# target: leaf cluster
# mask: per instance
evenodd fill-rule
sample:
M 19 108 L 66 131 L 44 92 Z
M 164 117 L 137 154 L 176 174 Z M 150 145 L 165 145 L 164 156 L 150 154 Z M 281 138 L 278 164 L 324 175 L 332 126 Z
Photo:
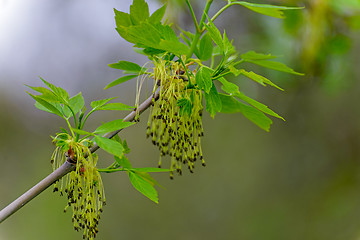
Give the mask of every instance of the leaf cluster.
M 222 13 L 228 8 L 235 5 L 242 6 L 254 12 L 273 17 L 284 18 L 283 10 L 301 9 L 297 7 L 289 7 L 250 3 L 242 1 L 230 1 L 211 17 L 207 16 L 212 2 L 208 0 L 199 23 L 189 1 L 186 2 L 192 15 L 195 28 L 195 33 L 181 30 L 180 36 L 176 36 L 175 32 L 169 25 L 161 22 L 165 12 L 166 4 L 150 15 L 147 3 L 143 0 L 134 0 L 129 13 L 122 12 L 115 9 L 115 19 L 118 33 L 127 41 L 134 44 L 135 51 L 147 55 L 152 62 L 155 56 L 169 61 L 175 58 L 184 65 L 191 64 L 195 67 L 192 72 L 185 67 L 187 77 L 195 79 L 195 84 L 189 83 L 189 88 L 195 88 L 203 91 L 207 111 L 213 118 L 218 112 L 225 113 L 234 113 L 239 112 L 262 129 L 269 131 L 272 121 L 267 115 L 285 120 L 265 105 L 245 95 L 236 84 L 229 82 L 226 78 L 231 75 L 236 77 L 241 75 L 263 86 L 270 86 L 283 90 L 269 79 L 252 71 L 245 70 L 241 65 L 246 62 L 274 70 L 297 75 L 302 75 L 284 64 L 275 60 L 276 56 L 249 51 L 241 54 L 234 48 L 233 41 L 229 40 L 225 31 L 222 34 L 213 22 Z M 149 69 L 143 68 L 135 63 L 121 61 L 109 65 L 110 67 L 123 70 L 126 75 L 109 84 L 106 88 L 112 87 L 143 74 L 151 75 Z M 191 111 L 192 102 L 188 99 L 178 99 L 178 105 L 182 113 Z

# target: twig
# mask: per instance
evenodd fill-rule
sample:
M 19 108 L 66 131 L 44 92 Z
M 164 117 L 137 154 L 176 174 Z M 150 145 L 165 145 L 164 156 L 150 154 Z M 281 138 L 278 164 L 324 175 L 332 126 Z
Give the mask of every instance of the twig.
M 0 211 L 0 223 L 2 222 L 34 198 L 54 183 L 70 172 L 74 170 L 76 165 L 68 160 L 61 166 L 42 180 L 22 195 Z M 159 96 L 160 86 L 152 96 L 147 99 L 136 109 L 126 116 L 123 120 L 126 121 L 133 121 L 137 114 L 141 114 L 144 111 L 151 106 L 153 99 L 157 100 Z M 105 134 L 103 137 L 112 138 L 122 130 L 118 130 L 113 132 Z M 90 147 L 90 152 L 92 153 L 99 149 L 99 146 L 95 144 L 91 149 Z

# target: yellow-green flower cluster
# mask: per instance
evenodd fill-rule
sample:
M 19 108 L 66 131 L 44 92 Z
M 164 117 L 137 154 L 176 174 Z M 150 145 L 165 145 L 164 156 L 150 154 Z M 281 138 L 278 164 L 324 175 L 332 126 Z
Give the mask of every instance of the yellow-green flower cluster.
M 181 164 L 187 165 L 188 169 L 193 172 L 195 162 L 198 158 L 202 161 L 202 165 L 205 166 L 205 162 L 202 155 L 200 137 L 203 137 L 202 116 L 203 107 L 202 104 L 202 91 L 189 86 L 193 85 L 193 78 L 188 79 L 184 69 L 178 62 L 172 62 L 160 60 L 155 63 L 153 78 L 161 88 L 159 98 L 157 102 L 153 101 L 153 105 L 147 127 L 147 136 L 152 138 L 153 144 L 159 147 L 160 153 L 159 168 L 161 165 L 161 157 L 168 155 L 172 158 L 170 168 L 172 171 L 170 177 L 173 178 L 173 171 L 175 170 L 182 175 Z
M 96 167 L 97 157 L 92 155 L 87 147 L 70 139 L 69 142 L 69 149 L 66 154 L 58 147 L 55 151 L 52 158 L 53 168 L 63 163 L 66 158 L 71 158 L 76 164 L 76 169 L 70 173 L 64 178 L 61 180 L 61 185 L 60 194 L 66 193 L 68 199 L 68 203 L 64 210 L 65 213 L 69 206 L 72 210 L 72 220 L 74 224 L 74 228 L 76 231 L 83 230 L 83 239 L 94 239 L 98 231 L 97 225 L 98 225 L 100 218 L 100 214 L 103 210 L 103 205 L 105 205 L 105 195 L 101 177 Z M 58 191 L 57 184 L 53 190 Z M 85 160 L 84 155 L 86 152 L 88 156 Z

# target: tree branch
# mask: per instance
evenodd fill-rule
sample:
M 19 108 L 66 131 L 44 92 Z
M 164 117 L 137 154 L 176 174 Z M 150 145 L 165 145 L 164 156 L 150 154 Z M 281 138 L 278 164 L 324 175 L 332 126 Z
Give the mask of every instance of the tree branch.
M 34 198 L 54 183 L 70 172 L 74 170 L 76 165 L 68 159 L 65 163 L 34 186 L 22 195 L 0 211 L 0 223 L 2 222 Z M 133 121 L 138 113 L 139 115 L 144 111 L 151 106 L 153 99 L 157 100 L 159 96 L 160 90 L 160 86 L 157 90 L 136 109 L 134 110 L 123 119 L 125 121 Z M 103 137 L 112 138 L 122 130 L 118 130 L 113 132 L 105 134 Z M 99 146 L 95 144 L 91 149 L 90 147 L 90 152 L 92 153 L 98 150 Z

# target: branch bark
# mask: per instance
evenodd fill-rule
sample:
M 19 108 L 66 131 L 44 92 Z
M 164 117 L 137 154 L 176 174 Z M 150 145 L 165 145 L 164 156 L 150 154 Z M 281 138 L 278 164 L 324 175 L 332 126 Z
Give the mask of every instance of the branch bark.
M 0 211 L 0 223 L 7 219 L 10 216 L 17 211 L 27 203 L 37 196 L 47 188 L 67 174 L 74 170 L 76 165 L 70 161 L 66 161 L 65 163 L 34 186 L 22 195 Z M 123 121 L 133 121 L 137 114 L 141 114 L 144 111 L 151 106 L 153 97 L 155 101 L 158 99 L 160 92 L 160 86 L 157 90 L 136 109 L 134 110 L 123 119 Z M 105 134 L 103 137 L 112 138 L 122 130 L 118 130 L 113 132 Z M 91 149 L 90 147 L 90 152 L 92 153 L 98 150 L 99 146 L 95 144 Z

